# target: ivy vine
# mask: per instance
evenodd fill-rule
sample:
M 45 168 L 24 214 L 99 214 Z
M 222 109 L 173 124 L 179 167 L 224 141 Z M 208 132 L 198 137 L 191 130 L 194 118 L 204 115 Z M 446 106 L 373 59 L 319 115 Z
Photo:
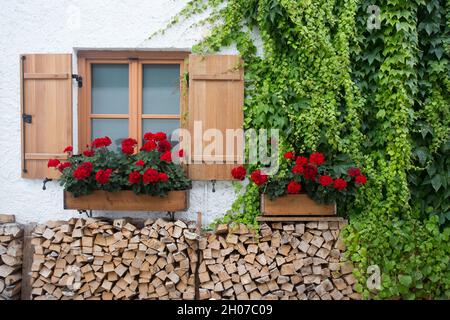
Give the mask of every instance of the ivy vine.
M 192 0 L 166 25 L 169 27 L 208 10 L 209 15 L 191 26 L 208 25 L 211 33 L 193 48 L 194 52 L 205 54 L 219 51 L 223 47 L 235 45 L 244 60 L 245 78 L 244 128 L 279 128 L 282 135 L 281 149 L 320 150 L 328 154 L 345 154 L 367 173 L 369 183 L 354 203 L 339 204 L 339 211 L 350 214 L 350 224 L 346 231 L 347 255 L 356 265 L 355 273 L 359 281 L 357 288 L 365 297 L 386 298 L 398 297 L 411 298 L 450 297 L 449 248 L 448 244 L 450 213 L 450 158 L 449 37 L 449 3 L 444 0 L 379 0 L 375 2 L 370 0 Z M 222 221 L 238 221 L 253 225 L 259 213 L 259 195 L 254 185 L 248 184 L 245 188 L 239 187 L 237 200 Z M 372 292 L 364 285 L 367 278 L 366 270 L 369 265 L 378 265 L 382 273 L 382 288 Z M 379 7 L 379 28 L 367 28 L 372 4 Z

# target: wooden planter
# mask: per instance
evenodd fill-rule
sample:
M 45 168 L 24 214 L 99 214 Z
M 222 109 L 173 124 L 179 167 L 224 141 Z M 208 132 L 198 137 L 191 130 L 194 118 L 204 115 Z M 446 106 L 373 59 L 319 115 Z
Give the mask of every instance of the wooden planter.
M 96 191 L 89 195 L 77 197 L 73 197 L 71 193 L 64 191 L 64 209 L 89 210 L 123 211 L 165 211 L 169 212 L 184 211 L 188 209 L 189 194 L 189 190 L 179 191 L 172 191 L 165 197 L 142 195 L 137 195 L 132 191 L 125 190 L 116 192 Z
M 332 216 L 336 215 L 336 204 L 325 205 L 317 203 L 306 194 L 292 194 L 281 196 L 271 201 L 266 193 L 261 196 L 261 211 L 263 215 L 268 216 Z

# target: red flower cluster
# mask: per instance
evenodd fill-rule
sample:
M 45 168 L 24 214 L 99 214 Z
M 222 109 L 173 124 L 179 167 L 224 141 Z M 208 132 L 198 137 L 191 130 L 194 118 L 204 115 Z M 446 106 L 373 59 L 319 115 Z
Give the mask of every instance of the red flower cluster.
M 96 153 L 92 150 L 87 150 L 83 152 L 83 155 L 87 157 L 91 157 Z
M 49 167 L 47 168 L 54 167 L 55 167 L 55 168 L 59 166 L 60 165 L 60 161 L 57 159 L 49 159 L 48 162 L 47 166 Z
M 154 134 L 152 132 L 148 132 L 144 134 L 144 140 L 148 141 L 153 140 L 158 141 L 162 141 L 167 139 L 167 135 L 163 132 L 158 132 Z
M 317 152 L 310 154 L 309 162 L 313 165 L 319 166 L 323 164 L 325 161 L 325 157 L 322 153 L 318 152 Z
M 305 179 L 310 180 L 315 180 L 316 177 L 318 173 L 318 168 L 313 165 L 309 165 L 309 164 L 305 166 L 304 167 L 304 175 Z
M 333 184 L 333 180 L 332 177 L 331 177 L 327 175 L 323 175 L 319 177 L 319 183 L 323 186 L 325 187 L 329 185 Z
M 362 184 L 362 185 L 366 184 L 367 180 L 365 176 L 363 175 L 358 175 L 355 179 L 355 183 L 358 184 Z
M 73 152 L 73 147 L 71 146 L 67 146 L 64 150 L 63 152 L 66 153 L 67 152 L 68 153 Z
M 145 164 L 146 163 L 142 160 L 138 160 L 135 164 L 137 166 L 144 166 Z
M 260 170 L 255 170 L 251 175 L 251 179 L 255 184 L 259 186 L 267 182 L 269 176 L 262 174 Z
M 294 157 L 294 153 L 292 151 L 288 151 L 290 152 L 286 152 L 284 155 L 284 158 L 289 159 L 293 159 Z
M 92 148 L 97 148 L 108 147 L 112 142 L 110 138 L 106 136 L 105 137 L 94 139 L 94 141 L 92 143 Z
M 295 181 L 291 181 L 288 185 L 287 188 L 287 192 L 290 194 L 298 194 L 301 190 L 301 184 Z
M 160 140 L 158 144 L 158 151 L 162 153 L 166 152 L 171 150 L 171 146 L 172 147 L 170 142 L 166 140 Z
M 308 158 L 302 156 L 298 156 L 296 159 L 296 165 L 300 166 L 304 166 L 308 164 Z
M 109 182 L 110 176 L 112 172 L 112 169 L 109 169 L 109 168 L 105 170 L 99 170 L 96 174 L 96 181 L 100 184 L 105 184 Z
M 163 161 L 168 162 L 168 163 L 172 162 L 172 158 L 171 151 L 167 151 L 165 152 L 160 156 L 160 160 Z
M 152 140 L 148 140 L 150 141 L 146 141 L 144 145 L 142 146 L 140 150 L 142 151 L 146 151 L 149 152 L 157 148 L 157 144 Z
M 137 144 L 137 142 L 135 139 L 131 138 L 127 138 L 122 141 L 122 151 L 125 155 L 126 154 L 130 155 L 134 153 L 134 149 Z
M 337 189 L 338 190 L 342 190 L 346 188 L 347 187 L 347 183 L 344 179 L 340 178 L 336 179 L 335 179 L 333 183 L 333 188 Z
M 90 176 L 92 172 L 93 166 L 91 162 L 85 162 L 76 168 L 73 174 L 73 177 L 77 180 L 82 180 L 89 177 Z
M 349 176 L 353 177 L 357 177 L 357 176 L 361 175 L 361 173 L 360 169 L 354 167 L 350 167 L 352 168 L 349 168 L 347 172 L 349 175 Z
M 69 162 L 63 162 L 65 163 L 61 163 L 58 167 L 58 170 L 61 172 L 63 172 L 65 168 L 71 167 L 71 163 Z
M 141 174 L 139 172 L 135 171 L 136 172 L 131 172 L 129 175 L 128 181 L 129 179 L 130 184 L 136 184 L 140 183 L 141 179 Z
M 165 173 L 160 173 L 156 170 L 151 168 L 149 169 L 148 169 L 144 172 L 142 180 L 143 180 L 144 184 L 162 182 L 167 182 L 168 180 L 168 175 Z
M 234 179 L 241 180 L 241 181 L 245 179 L 246 173 L 247 173 L 245 168 L 243 166 L 239 166 L 234 168 L 231 170 L 231 173 Z
M 184 156 L 184 150 L 182 149 L 181 148 L 178 152 L 178 156 L 181 158 L 185 157 Z

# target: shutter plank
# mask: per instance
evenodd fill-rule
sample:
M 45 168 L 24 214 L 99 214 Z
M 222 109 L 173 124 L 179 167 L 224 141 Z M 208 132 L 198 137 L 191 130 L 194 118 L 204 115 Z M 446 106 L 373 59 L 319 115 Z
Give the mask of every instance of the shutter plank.
M 47 168 L 48 159 L 53 158 L 65 159 L 61 154 L 66 145 L 72 145 L 72 58 L 70 54 L 26 54 L 22 70 L 23 88 L 22 112 L 32 116 L 32 123 L 22 123 L 22 142 L 23 146 L 22 159 L 22 177 L 40 179 L 47 178 L 56 178 L 59 174 L 52 168 Z
M 225 138 L 227 129 L 243 129 L 243 113 L 244 91 L 242 60 L 237 55 L 212 55 L 208 56 L 190 55 L 189 62 L 189 104 L 188 121 L 191 134 L 191 158 L 195 163 L 188 166 L 189 177 L 193 180 L 233 180 L 230 171 L 237 163 L 242 163 L 243 155 L 243 148 L 234 147 L 234 155 L 227 154 Z M 200 138 L 194 131 L 194 121 L 201 121 L 204 134 L 207 129 L 218 128 L 223 136 L 222 150 L 217 150 L 211 155 L 202 156 L 197 147 L 201 145 L 203 150 L 211 142 L 195 140 Z

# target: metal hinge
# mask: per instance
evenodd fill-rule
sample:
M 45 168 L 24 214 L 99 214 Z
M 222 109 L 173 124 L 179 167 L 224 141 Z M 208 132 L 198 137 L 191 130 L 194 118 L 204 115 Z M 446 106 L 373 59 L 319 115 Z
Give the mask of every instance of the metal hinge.
M 76 74 L 72 74 L 72 78 L 76 80 L 78 84 L 78 87 L 81 88 L 83 84 L 83 80 L 82 77 Z
M 25 114 L 22 114 L 22 118 L 24 123 L 26 123 L 31 124 L 32 122 L 32 116 L 28 114 L 23 113 Z

